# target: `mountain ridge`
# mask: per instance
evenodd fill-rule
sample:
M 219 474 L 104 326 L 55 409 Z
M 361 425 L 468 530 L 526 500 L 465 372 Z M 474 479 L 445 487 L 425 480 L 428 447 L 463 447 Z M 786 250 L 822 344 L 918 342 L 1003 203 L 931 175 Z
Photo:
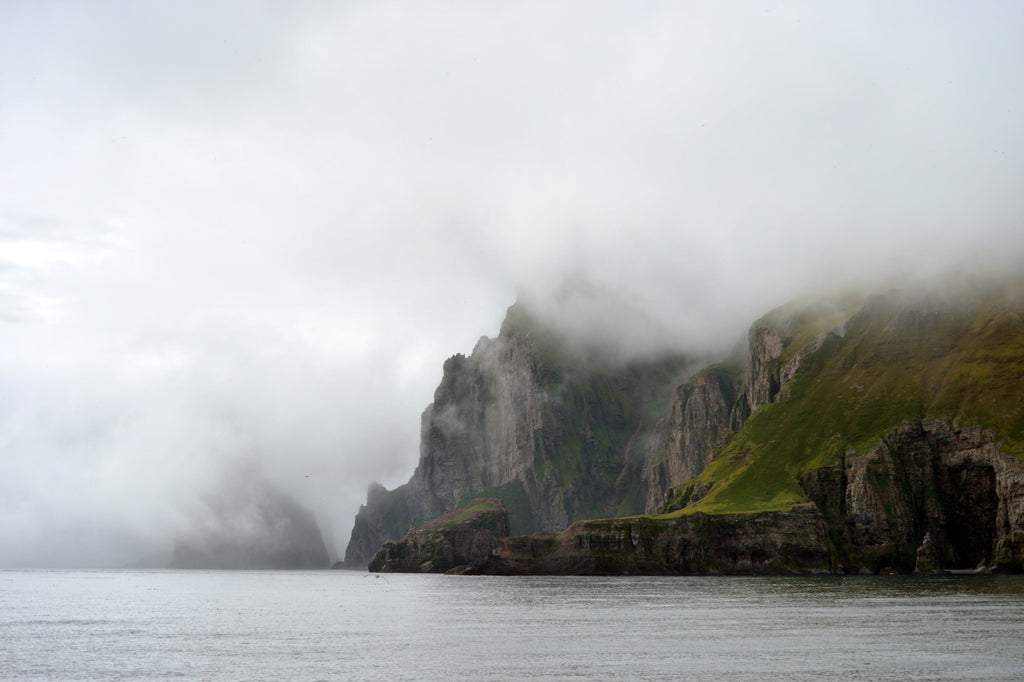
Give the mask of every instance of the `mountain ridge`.
M 615 488 L 591 489 L 587 478 L 572 479 L 561 469 L 543 494 L 608 499 L 609 490 L 640 492 L 642 502 L 568 507 L 535 530 L 561 532 L 541 542 L 562 559 L 537 561 L 537 571 L 576 565 L 583 572 L 637 570 L 670 572 L 730 569 L 720 555 L 693 553 L 686 543 L 706 545 L 734 524 L 723 517 L 754 514 L 764 533 L 760 550 L 745 530 L 735 552 L 735 570 L 925 570 L 942 568 L 1020 570 L 1024 551 L 1024 497 L 1020 463 L 1024 447 L 1024 287 L 1012 282 L 945 290 L 941 294 L 898 291 L 782 306 L 758 319 L 749 330 L 746 362 L 714 365 L 677 375 L 669 400 L 637 417 L 627 409 L 587 411 L 586 391 L 572 393 L 571 409 L 551 410 L 551 396 L 538 401 L 540 420 L 520 422 L 512 431 L 525 438 L 560 437 L 587 466 L 610 456 L 619 468 Z M 520 348 L 519 362 L 498 369 L 528 368 L 545 391 L 579 370 L 578 359 L 566 359 L 539 328 L 523 325 L 522 310 L 513 305 L 495 345 L 524 334 L 542 343 Z M 650 539 L 618 545 L 603 534 L 614 525 L 642 523 L 646 533 L 664 540 L 655 552 Z M 611 393 L 619 400 L 650 400 L 649 387 L 638 388 L 640 374 L 613 374 L 621 389 Z M 818 549 L 777 542 L 769 528 L 791 529 L 802 523 Z M 633 414 L 628 438 L 592 439 L 594 427 L 607 429 L 611 417 Z M 513 544 L 499 546 L 495 556 L 506 554 L 505 570 L 527 571 Z M 539 488 L 512 476 L 502 485 L 522 485 L 526 505 L 535 513 Z M 985 526 L 983 547 L 965 539 L 964 526 Z M 408 486 L 448 485 L 451 481 L 414 475 Z M 574 551 L 603 546 L 602 560 Z M 443 453 L 427 445 L 420 465 Z M 369 518 L 380 511 L 368 504 L 359 514 Z M 468 395 L 473 409 L 481 409 L 480 395 Z M 536 465 L 538 449 L 519 465 Z M 587 512 L 591 518 L 629 517 L 586 522 Z M 403 520 L 411 527 L 424 518 Z M 512 527 L 521 536 L 522 522 Z
M 408 529 L 455 509 L 474 497 L 500 498 L 508 511 L 513 533 L 560 530 L 578 519 L 637 513 L 660 506 L 664 489 L 656 480 L 660 470 L 650 460 L 669 435 L 658 423 L 672 408 L 675 391 L 704 361 L 679 354 L 658 359 L 625 362 L 605 354 L 599 345 L 582 349 L 546 325 L 521 302 L 510 307 L 497 338 L 482 338 L 469 356 L 457 354 L 445 361 L 442 380 L 421 419 L 420 460 L 409 482 L 391 491 L 372 485 L 367 504 L 359 509 L 345 557 L 346 567 L 364 566 L 384 541 L 399 539 Z M 696 475 L 698 466 L 685 471 Z

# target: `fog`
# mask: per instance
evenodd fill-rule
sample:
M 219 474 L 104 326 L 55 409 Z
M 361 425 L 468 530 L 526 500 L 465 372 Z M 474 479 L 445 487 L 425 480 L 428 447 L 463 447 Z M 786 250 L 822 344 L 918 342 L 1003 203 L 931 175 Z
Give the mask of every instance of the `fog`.
M 608 336 L 628 354 L 668 348 L 727 351 L 755 317 L 801 293 L 953 272 L 1010 271 L 1021 261 L 1024 163 L 1024 4 L 1008 2 L 798 3 L 474 3 L 468 2 L 218 3 L 59 2 L 12 0 L 0 9 L 0 566 L 113 566 L 165 551 L 194 525 L 196 509 L 239 467 L 285 491 L 314 512 L 333 558 L 343 553 L 355 512 L 372 480 L 390 487 L 407 480 L 418 458 L 419 414 L 430 401 L 445 358 L 497 333 L 506 308 L 520 296 L 543 300 L 570 280 L 606 293 L 556 310 L 574 334 Z M 633 324 L 609 324 L 610 312 L 629 309 Z

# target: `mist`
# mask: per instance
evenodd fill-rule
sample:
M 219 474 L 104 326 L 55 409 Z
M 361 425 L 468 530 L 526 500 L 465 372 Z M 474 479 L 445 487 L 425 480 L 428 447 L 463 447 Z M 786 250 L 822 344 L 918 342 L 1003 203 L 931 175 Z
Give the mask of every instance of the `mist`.
M 223 497 L 225 476 L 242 468 L 314 512 L 332 560 L 343 553 L 354 515 L 373 480 L 392 488 L 408 479 L 418 458 L 419 418 L 440 378 L 443 359 L 497 333 L 507 307 L 520 297 L 547 302 L 569 282 L 586 282 L 586 295 L 546 309 L 571 335 L 604 339 L 626 357 L 668 351 L 726 353 L 756 317 L 800 294 L 904 281 L 942 281 L 949 273 L 1012 272 L 1021 265 L 1024 243 L 1024 68 L 1018 55 L 1024 8 L 1015 3 L 729 4 L 654 2 L 639 5 L 362 2 L 282 5 L 111 2 L 86 4 L 16 1 L 0 5 L 0 281 L 0 566 L 116 566 L 164 551 L 194 530 L 203 501 Z

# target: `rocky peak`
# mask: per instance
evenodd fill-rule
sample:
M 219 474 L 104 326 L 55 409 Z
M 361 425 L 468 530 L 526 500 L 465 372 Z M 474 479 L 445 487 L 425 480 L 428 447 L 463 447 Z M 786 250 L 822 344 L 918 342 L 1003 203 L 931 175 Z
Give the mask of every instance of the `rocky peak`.
M 772 311 L 750 328 L 746 360 L 693 373 L 684 357 L 622 364 L 605 355 L 569 352 L 565 340 L 519 306 L 512 306 L 498 338 L 482 340 L 470 356 L 455 356 L 445 365 L 445 376 L 424 416 L 420 464 L 409 483 L 393 491 L 376 490 L 358 517 L 349 551 L 400 537 L 408 528 L 481 496 L 500 498 L 508 511 L 512 534 L 559 530 L 577 521 L 570 531 L 508 542 L 509 557 L 528 552 L 574 553 L 585 542 L 593 549 L 574 570 L 701 570 L 729 562 L 679 560 L 680 542 L 719 543 L 756 570 L 797 566 L 810 570 L 963 570 L 974 567 L 1020 570 L 1024 548 L 1023 456 L 1024 296 L 911 299 L 899 293 L 869 299 L 853 296 L 835 303 L 795 304 Z M 667 512 L 666 525 L 626 518 L 605 537 L 602 519 L 658 510 Z M 610 568 L 601 562 L 620 550 L 632 557 Z M 722 541 L 724 531 L 740 533 L 738 544 Z M 653 551 L 648 531 L 665 540 Z M 757 546 L 755 528 L 769 545 Z
M 830 334 L 842 335 L 850 318 L 862 310 L 863 304 L 859 297 L 851 296 L 834 303 L 792 303 L 774 310 L 756 322 L 750 330 L 748 340 L 748 386 L 747 399 L 750 414 L 765 405 L 786 399 L 785 386 L 795 375 L 805 357 L 819 348 Z
M 708 464 L 715 448 L 721 445 L 730 431 L 738 427 L 733 423 L 737 418 L 741 424 L 745 416 L 745 378 L 739 369 L 728 366 L 715 366 L 697 374 L 676 389 L 670 414 L 658 422 L 656 448 L 647 461 L 644 471 L 645 489 L 645 513 L 654 513 L 663 506 L 672 486 L 698 475 Z
M 778 362 L 782 355 L 783 347 L 783 333 L 779 328 L 759 326 L 752 329 L 749 336 L 749 387 L 747 396 L 750 412 L 755 411 L 761 406 L 772 402 L 777 395 L 782 382 L 778 370 Z
M 409 483 L 368 504 L 359 512 L 345 564 L 354 567 L 369 560 L 365 548 L 397 537 L 419 522 L 452 511 L 476 496 L 499 497 L 508 509 L 513 533 L 561 529 L 579 518 L 597 518 L 644 511 L 645 484 L 640 475 L 651 447 L 656 421 L 672 408 L 672 391 L 685 379 L 692 362 L 680 355 L 653 361 L 622 363 L 602 352 L 598 346 L 581 347 L 548 326 L 518 303 L 510 308 L 498 338 L 481 340 L 470 356 L 455 355 L 445 363 L 444 376 L 422 418 L 420 461 Z

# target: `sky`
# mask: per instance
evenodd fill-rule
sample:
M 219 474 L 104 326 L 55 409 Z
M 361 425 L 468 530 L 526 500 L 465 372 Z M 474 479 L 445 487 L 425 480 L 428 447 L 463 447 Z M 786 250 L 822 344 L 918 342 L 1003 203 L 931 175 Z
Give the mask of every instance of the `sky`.
M 1013 269 L 1024 252 L 1024 58 L 1024 4 L 1017 2 L 455 2 L 87 1 L 8 0 L 0 4 L 0 566 L 113 566 L 165 550 L 236 471 L 255 472 L 313 509 L 334 557 L 343 554 L 355 513 L 373 480 L 392 488 L 408 479 L 418 460 L 419 415 L 431 400 L 445 358 L 495 334 L 516 296 L 545 297 L 568 281 L 585 281 L 657 322 L 660 344 L 712 352 L 733 344 L 755 317 L 801 293 L 901 278 Z M 627 345 L 637 340 L 589 303 L 580 323 Z

